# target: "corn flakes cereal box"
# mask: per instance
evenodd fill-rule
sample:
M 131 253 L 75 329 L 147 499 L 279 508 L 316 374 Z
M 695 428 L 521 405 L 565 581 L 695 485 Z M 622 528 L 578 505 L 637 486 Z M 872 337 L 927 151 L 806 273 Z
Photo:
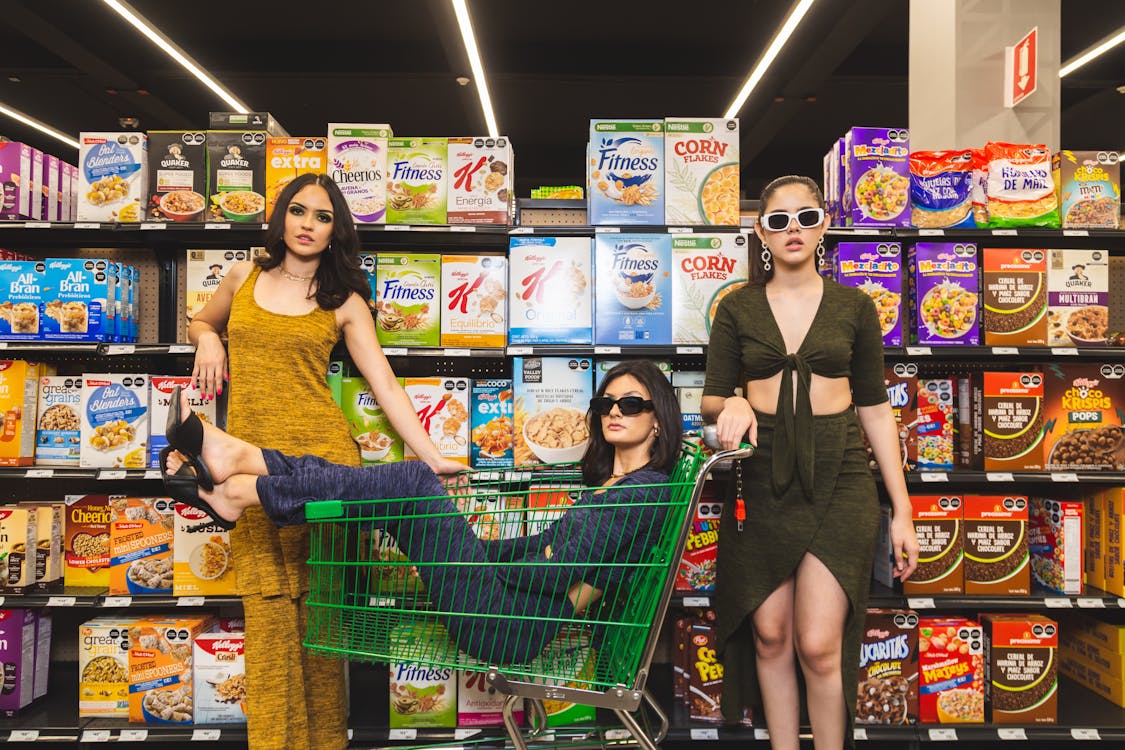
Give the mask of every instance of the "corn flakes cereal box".
M 34 700 L 34 684 L 36 612 L 31 609 L 0 609 L 0 664 L 4 672 L 3 689 L 0 693 L 0 716 L 15 717 Z
M 110 528 L 110 575 L 109 594 L 114 595 L 155 595 L 172 593 L 173 575 L 172 545 L 173 541 L 173 502 L 167 498 L 122 497 L 110 500 L 115 509 L 116 517 Z
M 94 618 L 79 625 L 78 642 L 79 693 L 79 717 L 128 718 L 128 699 L 129 677 L 128 671 L 129 629 L 142 618 L 138 615 L 108 615 Z
M 41 338 L 54 341 L 113 341 L 118 335 L 118 303 L 116 297 L 118 286 L 115 264 L 103 259 L 63 258 L 48 258 L 45 262 L 44 286 L 41 301 Z
M 265 217 L 265 205 L 266 133 L 258 131 L 208 130 L 207 135 L 207 185 L 208 203 L 204 221 L 223 222 L 262 222 Z
M 424 138 L 388 138 L 386 196 L 387 224 L 445 224 L 447 220 L 447 138 L 428 137 Z
M 34 552 L 34 589 L 38 591 L 49 591 L 63 588 L 63 556 L 62 549 L 64 514 L 64 504 L 58 503 L 21 502 L 19 506 L 37 509 Z
M 414 406 L 420 422 L 444 457 L 467 464 L 469 460 L 469 382 L 468 378 L 444 377 L 406 377 L 404 387 Z M 405 459 L 419 458 L 410 445 L 405 445 Z
M 376 256 L 376 282 L 374 288 L 376 312 L 376 326 L 379 343 L 383 346 L 436 346 L 440 345 L 441 301 L 441 256 L 429 254 L 381 254 Z
M 593 344 L 592 241 L 589 237 L 565 237 L 515 236 L 510 239 L 509 260 L 509 344 Z
M 266 144 L 266 211 L 265 215 L 267 222 L 272 215 L 278 196 L 288 183 L 301 174 L 325 174 L 327 170 L 327 140 L 323 137 L 287 138 L 268 137 Z
M 148 163 L 148 193 L 145 203 L 145 218 L 152 221 L 197 222 L 204 220 L 204 211 L 207 205 L 207 133 L 203 131 L 179 130 L 148 131 L 149 158 Z
M 148 451 L 148 467 L 159 468 L 159 452 L 168 445 L 165 431 L 173 390 L 178 386 L 188 395 L 191 408 L 202 420 L 216 425 L 216 413 L 217 407 L 215 401 L 205 401 L 200 393 L 193 388 L 190 376 L 151 375 L 150 380 L 149 400 L 150 418 L 150 435 Z
M 510 141 L 505 137 L 448 138 L 447 163 L 450 176 L 448 189 L 447 220 L 449 224 L 508 224 L 511 214 L 509 210 L 513 193 L 513 155 Z
M 340 186 L 356 223 L 385 223 L 387 199 L 386 191 L 388 138 L 393 134 L 389 124 L 370 124 L 328 123 L 328 174 Z
M 31 178 L 31 147 L 23 143 L 11 142 L 0 142 L 0 185 L 3 191 L 3 200 L 0 204 L 0 220 L 10 220 L 30 218 Z
M 507 259 L 498 255 L 473 256 L 469 255 L 443 255 L 441 259 L 442 295 L 440 344 L 445 347 L 503 347 L 506 341 L 508 302 L 508 278 Z
M 1084 594 L 1083 579 L 1084 568 L 1085 504 L 1082 500 L 1060 500 L 1031 496 L 1029 516 L 1029 546 L 1033 580 L 1036 585 L 1061 594 Z
M 485 679 L 486 673 L 478 671 L 457 670 L 457 727 L 503 726 L 502 711 L 506 696 L 489 685 Z M 518 724 L 522 724 L 524 711 L 523 700 L 519 699 L 513 708 L 513 716 Z
M 235 263 L 254 259 L 266 253 L 264 247 L 254 247 L 247 249 L 190 249 L 186 251 L 186 273 L 185 317 L 188 325 L 213 296 L 219 284 Z
M 993 496 L 965 495 L 963 521 L 965 594 L 1010 596 L 1027 595 L 1030 590 L 1030 564 L 1028 534 L 1029 505 L 1027 496 Z
M 589 431 L 586 415 L 593 392 L 593 363 L 591 359 L 579 357 L 515 357 L 513 361 L 514 411 L 514 427 L 515 433 L 514 454 L 515 464 L 575 462 L 581 459 L 589 443 Z
M 509 468 L 513 466 L 513 454 L 514 436 L 513 415 L 514 405 L 512 381 L 507 379 L 494 380 L 476 380 L 472 382 L 471 401 L 471 426 L 470 465 L 475 469 L 498 468 Z
M 683 118 L 664 119 L 665 222 L 669 224 L 714 225 L 739 225 L 740 176 L 739 165 L 739 118 Z
M 148 199 L 148 141 L 145 132 L 84 132 L 80 134 L 79 179 L 76 220 L 80 222 L 140 222 Z
M 1047 342 L 1049 346 L 1091 346 L 1104 345 L 1109 327 L 1109 255 L 1105 250 L 1052 249 L 1048 251 L 1047 286 Z
M 213 522 L 207 513 L 182 503 L 175 503 L 173 509 L 172 570 L 172 594 L 178 596 L 232 595 L 237 593 L 232 551 L 228 532 Z
M 902 306 L 903 288 L 902 268 L 903 264 L 901 244 L 896 242 L 842 242 L 837 245 L 833 258 L 834 280 L 842 285 L 856 287 L 872 298 L 878 314 L 884 346 L 903 346 L 905 324 Z
M 924 724 L 984 723 L 984 685 L 983 630 L 978 622 L 961 617 L 920 617 L 918 630 L 919 666 L 919 721 Z
M 194 639 L 192 673 L 194 700 L 194 719 L 197 724 L 246 724 L 246 703 L 245 634 L 221 632 L 200 634 Z
M 128 660 L 129 682 L 128 719 L 134 723 L 174 723 L 189 724 L 193 722 L 192 660 L 194 638 L 212 629 L 213 619 L 209 614 L 180 617 L 159 617 L 145 618 L 130 626 Z
M 11 594 L 22 594 L 35 588 L 36 576 L 37 508 L 29 507 L 8 506 L 0 508 L 0 592 Z
M 747 236 L 742 233 L 671 235 L 672 271 L 672 344 L 706 344 L 709 340 L 711 326 L 718 303 L 728 294 L 746 284 L 748 279 L 747 252 Z
M 638 224 L 661 225 L 665 223 L 664 122 L 659 120 L 609 120 L 591 119 L 587 174 L 588 220 L 591 225 L 615 224 L 620 225 Z
M 34 462 L 35 446 L 35 416 L 38 397 L 38 381 L 46 366 L 22 360 L 0 360 L 0 416 L 4 420 L 0 434 L 0 466 L 29 466 Z
M 391 424 L 389 419 L 377 401 L 368 383 L 364 378 L 356 376 L 345 376 L 340 378 L 340 406 L 349 424 L 352 437 L 358 444 L 363 465 L 403 461 L 405 446 L 403 440 Z M 400 385 L 405 382 L 403 378 L 397 378 Z
M 666 234 L 598 234 L 595 239 L 595 274 L 596 282 L 594 344 L 601 345 L 642 344 L 670 344 L 672 340 L 671 249 L 671 236 Z
M 1053 176 L 1059 204 L 1063 228 L 1100 228 L 1117 229 L 1120 223 L 1121 183 L 1120 155 L 1115 151 L 1074 151 L 1064 150 L 1054 154 L 1052 161 Z
M 979 271 L 976 246 L 970 243 L 941 243 L 919 242 L 909 248 L 907 263 L 907 277 L 910 308 L 916 314 L 908 333 L 911 343 L 939 345 L 957 344 L 976 345 L 980 344 L 979 305 Z
M 82 376 L 83 385 L 80 409 L 80 465 L 84 468 L 108 468 L 141 469 L 148 465 L 149 417 L 149 383 L 146 374 L 87 374 Z
M 30 341 L 42 339 L 42 304 L 46 290 L 46 264 L 42 261 L 22 261 L 10 260 L 0 263 L 0 340 Z

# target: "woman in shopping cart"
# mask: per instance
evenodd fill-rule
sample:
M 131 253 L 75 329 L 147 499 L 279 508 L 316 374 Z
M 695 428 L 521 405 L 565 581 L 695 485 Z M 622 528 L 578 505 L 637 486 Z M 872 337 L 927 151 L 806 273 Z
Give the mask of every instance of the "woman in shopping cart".
M 681 453 L 682 424 L 678 401 L 665 375 L 651 361 L 625 361 L 609 371 L 590 402 L 590 441 L 581 466 L 583 484 L 589 488 L 560 519 L 535 536 L 493 541 L 480 540 L 434 470 L 419 461 L 361 467 L 340 466 L 313 456 L 294 457 L 252 445 L 199 420 L 183 396 L 170 411 L 167 437 L 179 454 L 169 457 L 165 485 L 172 496 L 228 521 L 236 521 L 248 507 L 259 506 L 278 526 L 305 522 L 304 505 L 313 500 L 376 501 L 348 506 L 348 513 L 386 530 L 413 563 L 454 563 L 417 566 L 435 610 L 442 613 L 448 631 L 461 650 L 489 663 L 506 664 L 531 660 L 569 622 L 582 615 L 608 588 L 623 583 L 629 566 L 658 541 L 669 501 L 668 478 Z M 199 488 L 199 477 L 208 477 L 214 491 Z
M 905 580 L 917 565 L 918 549 L 903 472 L 897 426 L 885 391 L 881 326 L 873 301 L 863 292 L 818 276 L 827 224 L 821 191 L 809 177 L 787 176 L 771 181 L 762 192 L 756 232 L 762 250 L 751 254 L 751 283 L 725 297 L 717 308 L 710 339 L 702 411 L 706 420 L 716 422 L 720 444 L 731 449 L 747 437 L 758 449 L 736 472 L 720 528 L 717 589 L 718 638 L 726 671 L 721 706 L 733 718 L 747 704 L 766 720 L 774 750 L 797 750 L 799 743 L 798 663 L 803 675 L 815 748 L 833 750 L 852 744 L 861 633 L 864 622 L 878 523 L 878 501 L 860 430 L 867 434 L 893 508 L 892 535 L 896 576 Z

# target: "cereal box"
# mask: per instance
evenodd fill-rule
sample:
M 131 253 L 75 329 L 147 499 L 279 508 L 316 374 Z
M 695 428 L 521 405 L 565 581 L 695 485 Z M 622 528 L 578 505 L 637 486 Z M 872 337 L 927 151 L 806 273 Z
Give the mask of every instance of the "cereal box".
M 173 511 L 172 574 L 172 594 L 177 596 L 232 595 L 237 593 L 233 558 L 228 531 L 223 530 L 203 511 L 182 503 L 175 503 Z
M 964 591 L 963 565 L 964 553 L 964 543 L 962 531 L 963 499 L 957 495 L 930 496 L 926 495 L 910 495 L 914 524 L 920 547 L 918 567 L 910 577 L 902 583 L 904 594 L 908 596 L 919 594 L 958 594 Z
M 172 593 L 173 575 L 172 545 L 173 541 L 173 502 L 167 498 L 153 498 L 123 497 L 110 500 L 115 509 L 116 517 L 110 526 L 110 576 L 109 593 L 113 595 L 155 595 Z
M 77 200 L 77 222 L 137 222 L 141 220 L 148 197 L 148 148 L 147 135 L 143 132 L 82 132 L 80 138 L 79 186 Z
M 209 130 L 207 134 L 207 188 L 208 202 L 204 220 L 216 222 L 262 222 L 265 218 L 265 172 L 266 136 L 265 132 Z
M 63 588 L 63 556 L 62 552 L 64 513 L 64 504 L 57 503 L 22 502 L 19 506 L 37 509 L 36 516 L 34 555 L 34 590 L 39 591 L 51 591 Z
M 235 112 L 213 111 L 209 113 L 209 127 L 213 129 L 233 129 L 265 132 L 268 136 L 287 137 L 289 132 L 268 112 Z
M 349 424 L 352 437 L 359 446 L 362 463 L 366 465 L 380 463 L 393 463 L 404 459 L 404 443 L 377 402 L 366 380 L 361 377 L 352 376 L 340 378 L 340 406 Z M 398 378 L 400 385 L 404 383 L 404 379 Z
M 420 138 L 388 138 L 387 146 L 386 216 L 388 224 L 445 224 L 447 220 L 447 139 L 436 137 Z
M 213 296 L 219 284 L 235 263 L 254 259 L 264 254 L 265 250 L 261 246 L 248 249 L 187 249 L 185 313 L 188 325 Z
M 684 625 L 687 642 L 686 654 L 688 711 L 690 721 L 715 724 L 725 723 L 722 715 L 721 700 L 724 672 L 723 664 L 717 658 L 717 645 L 714 623 L 688 620 Z
M 918 364 L 911 362 L 899 362 L 884 369 L 884 380 L 890 405 L 896 421 L 904 471 L 917 469 L 918 459 L 918 437 L 917 428 L 921 422 L 918 415 L 919 397 Z M 869 463 L 874 470 L 879 465 L 865 435 L 865 448 Z
M 440 344 L 446 347 L 503 347 L 506 342 L 508 301 L 508 282 L 507 259 L 498 255 L 475 256 L 471 255 L 443 255 L 441 259 L 442 293 Z
M 31 158 L 31 187 L 30 210 L 30 218 L 34 220 L 43 220 L 43 191 L 45 186 L 43 181 L 44 153 L 40 150 L 32 147 Z
M 142 618 L 134 615 L 110 615 L 97 617 L 80 625 L 78 645 L 79 691 L 79 717 L 127 718 L 129 679 L 128 671 L 129 629 Z
M 484 672 L 477 671 L 457 670 L 457 727 L 498 726 L 503 725 L 502 711 L 506 696 L 487 684 Z M 522 724 L 523 716 L 523 699 L 518 699 L 513 709 L 513 716 L 517 724 Z
M 716 496 L 715 492 L 708 484 L 695 509 L 695 516 L 681 558 L 674 585 L 674 590 L 687 593 L 695 592 L 714 593 L 717 573 L 716 561 L 719 523 L 721 519 L 723 504 Z
M 565 237 L 515 236 L 510 239 L 509 262 L 509 344 L 591 344 L 593 339 L 592 254 L 592 240 L 587 237 Z
M 904 342 L 904 317 L 902 307 L 903 288 L 901 244 L 896 242 L 840 242 L 836 247 L 833 263 L 835 281 L 842 285 L 859 288 L 873 299 L 878 313 L 884 346 L 902 346 Z
M 0 340 L 30 341 L 41 339 L 41 305 L 45 292 L 45 263 L 41 261 L 6 261 L 0 264 Z
M 29 609 L 0 609 L 0 665 L 3 669 L 3 688 L 0 692 L 0 716 L 15 717 L 32 702 L 34 695 L 34 672 L 36 612 Z
M 44 373 L 44 365 L 20 360 L 0 360 L 0 413 L 3 419 L 3 430 L 0 436 L 0 466 L 30 466 L 34 461 L 36 442 L 36 423 L 34 417 L 38 399 L 38 382 L 40 375 Z
M 697 225 L 738 225 L 740 220 L 739 125 L 739 118 L 664 118 L 665 223 Z
M 203 131 L 169 130 L 165 131 L 148 131 L 149 147 L 148 193 L 145 204 L 145 218 L 153 221 L 196 222 L 204 220 L 204 210 L 207 205 L 207 133 Z
M 1029 546 L 1027 532 L 1029 513 L 1027 496 L 993 496 L 965 495 L 963 520 L 965 593 L 1007 596 L 1028 594 L 1030 590 Z
M 49 681 L 51 663 L 50 658 L 53 627 L 53 619 L 47 610 L 36 611 L 35 662 L 35 669 L 33 683 L 33 694 L 35 701 L 46 695 Z
M 444 377 L 406 377 L 404 387 L 414 406 L 420 421 L 443 456 L 467 464 L 469 460 L 469 382 L 468 378 Z M 405 458 L 419 458 L 408 444 L 405 449 Z
M 3 191 L 3 201 L 0 205 L 0 219 L 7 220 L 30 218 L 31 179 L 31 147 L 22 143 L 4 141 L 0 143 L 0 185 Z
M 944 345 L 949 344 L 980 345 L 980 333 L 978 308 L 979 276 L 975 245 L 968 243 L 940 243 L 920 242 L 911 247 L 908 257 L 908 280 L 910 307 L 916 316 L 910 328 L 911 343 Z
M 41 305 L 40 338 L 54 341 L 112 341 L 117 334 L 118 328 L 115 275 L 111 276 L 110 267 L 111 263 L 103 259 L 63 258 L 47 258 L 45 264 Z
M 844 183 L 842 192 L 844 217 L 846 226 L 910 226 L 910 198 L 909 131 L 904 128 L 853 127 L 844 136 Z
M 242 633 L 203 633 L 196 637 L 193 644 L 193 658 L 192 671 L 194 706 L 194 721 L 198 724 L 242 724 L 246 722 L 246 704 L 245 637 Z
M 672 344 L 706 344 L 709 340 L 711 326 L 718 304 L 725 295 L 746 284 L 748 277 L 746 235 L 741 233 L 706 234 L 671 235 L 672 271 Z
M 1103 492 L 1094 491 L 1085 498 L 1083 547 L 1082 554 L 1084 562 L 1083 579 L 1085 585 L 1093 589 L 1106 590 L 1105 565 L 1105 553 L 1107 542 L 1106 534 L 1107 520 L 1107 501 Z
M 514 439 L 513 416 L 514 402 L 511 379 L 496 380 L 477 380 L 472 382 L 471 405 L 471 431 L 470 464 L 474 469 L 495 468 L 505 468 L 513 466 L 513 445 Z
M 919 622 L 919 722 L 924 723 L 984 723 L 984 689 L 983 636 L 980 623 L 961 617 L 920 617 Z
M 108 588 L 110 581 L 110 526 L 116 516 L 108 495 L 67 495 L 64 500 L 65 504 L 63 552 L 65 560 L 64 581 L 67 587 L 91 587 Z
M 1081 500 L 1060 500 L 1031 496 L 1029 516 L 1029 545 L 1031 570 L 1034 583 L 1043 588 L 1062 594 L 1084 594 L 1083 579 L 1084 563 L 1083 552 L 1085 505 Z
M 1048 301 L 1048 346 L 1083 346 L 1104 345 L 1109 325 L 1109 255 L 1104 250 L 1049 249 L 1047 277 Z
M 998 346 L 1038 346 L 1047 344 L 1047 249 L 983 248 L 983 275 L 982 296 L 984 344 Z
M 952 470 L 954 465 L 954 381 L 950 379 L 920 379 L 918 383 L 915 428 L 915 438 L 917 455 L 916 466 L 919 470 Z
M 455 727 L 457 720 L 457 679 L 453 669 L 444 667 L 431 667 L 415 664 L 389 663 L 389 700 L 391 728 L 416 727 Z M 449 639 L 448 635 L 442 626 L 430 627 L 420 624 L 398 626 L 391 631 L 390 637 L 392 649 L 422 640 Z
M 387 140 L 391 135 L 391 127 L 386 124 L 362 124 L 328 123 L 328 174 L 340 186 L 356 223 L 386 223 Z
M 81 430 L 80 466 L 87 468 L 111 468 L 140 469 L 148 466 L 149 416 L 149 386 L 147 376 L 131 374 L 87 374 L 82 376 L 83 388 L 80 409 Z
M 169 445 L 165 434 L 166 426 L 173 390 L 178 386 L 187 394 L 191 408 L 202 420 L 216 425 L 216 404 L 214 400 L 205 400 L 200 392 L 192 387 L 190 376 L 172 376 L 150 375 L 149 405 L 151 426 L 148 453 L 148 467 L 159 468 L 159 452 Z
M 859 681 L 855 719 L 856 724 L 906 725 L 916 723 L 918 716 L 918 632 L 919 617 L 913 610 L 867 609 L 863 637 L 860 647 Z
M 510 216 L 509 208 L 514 186 L 512 148 L 507 137 L 448 138 L 447 165 L 450 174 L 448 191 L 447 220 L 449 224 L 508 224 Z
M 44 154 L 43 179 L 43 207 L 41 213 L 42 218 L 47 221 L 59 221 L 60 201 L 60 182 L 61 176 L 60 160 L 56 156 L 49 154 Z
M 0 509 L 0 593 L 13 594 L 22 594 L 35 588 L 36 578 L 36 550 L 38 530 L 37 507 L 3 506 Z
M 670 344 L 672 323 L 671 274 L 671 237 L 666 234 L 598 234 L 595 240 L 595 275 L 596 283 L 594 343 L 602 345 L 645 344 Z
M 981 405 L 973 414 L 973 454 L 977 467 L 989 471 L 1041 471 L 1044 465 L 1043 443 L 1045 429 L 1044 374 L 1035 372 L 987 372 L 974 374 L 972 382 L 973 400 Z
M 988 212 L 988 227 L 1007 227 L 1030 226 L 1059 227 L 1058 199 L 1052 173 L 1051 152 L 1045 144 L 1019 144 L 989 141 L 985 145 L 983 156 L 987 170 L 985 174 Z
M 1045 417 L 1044 457 L 1046 470 L 1125 470 L 1125 457 L 1119 449 L 1125 430 L 1122 424 L 1125 411 L 1125 364 L 1050 365 L 1044 369 Z
M 982 614 L 981 620 L 984 627 L 986 700 L 991 724 L 1057 724 L 1058 700 L 1058 626 L 1055 621 L 1039 614 Z
M 268 137 L 266 145 L 266 221 L 270 219 L 279 194 L 290 181 L 302 174 L 325 174 L 327 170 L 327 140 L 323 137 L 288 138 Z
M 544 357 L 514 357 L 513 361 L 514 393 L 515 464 L 573 462 L 581 460 L 589 442 L 589 431 L 585 416 L 593 393 L 593 367 L 590 358 Z
M 214 620 L 209 614 L 179 617 L 166 617 L 156 616 L 139 620 L 129 628 L 130 647 L 128 653 L 129 685 L 129 721 L 139 723 L 176 723 L 189 724 L 193 722 L 192 660 L 194 639 L 211 628 Z
M 587 175 L 588 220 L 591 225 L 619 224 L 665 225 L 664 186 L 664 143 L 663 122 L 659 120 L 606 120 L 592 119 L 590 123 L 590 133 Z
M 75 221 L 76 195 L 75 190 L 78 178 L 77 166 L 63 162 L 60 169 L 61 177 L 61 216 L 63 221 Z
M 1063 228 L 1099 228 L 1118 229 L 1120 220 L 1121 190 L 1121 176 L 1120 157 L 1117 151 L 1074 151 L 1064 150 L 1054 154 L 1052 161 L 1053 177 L 1058 200 Z
M 382 346 L 436 346 L 440 345 L 441 299 L 441 256 L 426 254 L 381 254 L 376 257 L 376 282 L 374 288 L 376 311 L 376 324 L 378 339 Z

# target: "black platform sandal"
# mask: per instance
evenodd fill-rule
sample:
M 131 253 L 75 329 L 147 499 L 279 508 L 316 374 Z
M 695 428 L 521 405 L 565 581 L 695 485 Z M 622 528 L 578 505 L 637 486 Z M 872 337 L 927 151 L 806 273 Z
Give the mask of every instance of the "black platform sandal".
M 214 490 L 214 482 L 210 471 L 202 459 L 203 425 L 198 416 L 193 412 L 182 422 L 180 402 L 181 389 L 178 385 L 172 392 L 165 432 L 169 445 L 159 452 L 159 465 L 165 489 L 173 499 L 207 513 L 220 528 L 228 531 L 236 527 L 236 523 L 220 517 L 209 503 L 199 496 L 199 488 L 209 491 Z M 173 451 L 180 453 L 187 460 L 175 473 L 168 473 L 167 459 Z M 190 531 L 210 525 L 202 524 Z
M 209 515 L 213 521 L 187 529 L 190 533 L 215 524 L 227 532 L 235 528 L 236 523 L 222 518 L 218 515 L 210 504 L 199 496 L 198 492 L 200 485 L 199 477 L 192 471 L 191 464 L 186 462 L 174 473 L 169 473 L 167 463 L 169 455 L 178 449 L 168 445 L 159 452 L 159 465 L 165 490 L 172 499 L 195 508 Z

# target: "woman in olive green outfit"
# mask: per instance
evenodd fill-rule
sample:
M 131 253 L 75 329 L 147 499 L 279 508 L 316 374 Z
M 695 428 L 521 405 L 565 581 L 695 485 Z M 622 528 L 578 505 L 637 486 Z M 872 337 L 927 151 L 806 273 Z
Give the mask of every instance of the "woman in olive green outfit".
M 902 468 L 897 428 L 885 391 L 881 331 L 874 303 L 862 292 L 822 278 L 816 273 L 827 225 L 823 197 L 812 179 L 791 176 L 776 179 L 763 190 L 757 233 L 762 245 L 760 259 L 752 252 L 751 283 L 723 299 L 716 312 L 709 345 L 703 411 L 706 420 L 716 422 L 720 443 L 732 449 L 747 435 L 758 451 L 741 466 L 741 479 L 731 482 L 732 492 L 745 499 L 746 521 L 739 529 L 734 494 L 725 505 L 718 548 L 717 634 L 725 669 L 723 709 L 732 718 L 746 705 L 752 706 L 756 725 L 764 714 L 774 750 L 799 748 L 799 692 L 795 655 L 802 671 L 815 748 L 823 750 L 851 745 L 857 686 L 858 652 L 867 601 L 878 518 L 876 489 L 865 456 L 860 428 L 868 435 L 893 507 L 892 537 L 898 578 L 906 579 L 916 567 L 918 550 Z

